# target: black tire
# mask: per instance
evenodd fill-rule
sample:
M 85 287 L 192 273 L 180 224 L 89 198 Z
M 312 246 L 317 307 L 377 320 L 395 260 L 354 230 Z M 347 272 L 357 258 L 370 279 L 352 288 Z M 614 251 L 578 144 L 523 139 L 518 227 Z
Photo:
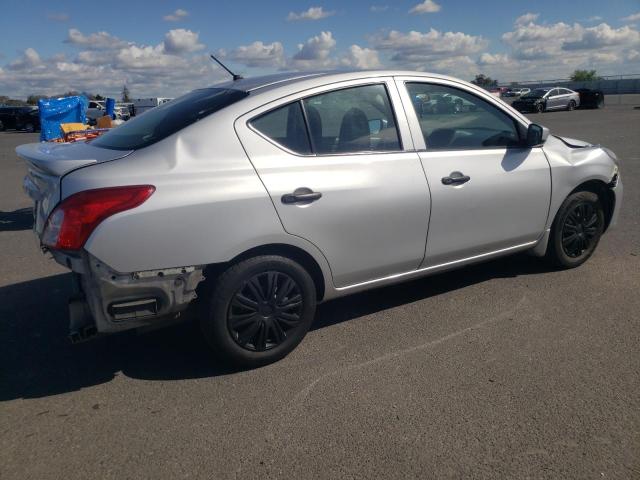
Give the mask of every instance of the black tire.
M 291 259 L 275 255 L 255 257 L 242 261 L 230 267 L 205 287 L 203 306 L 200 321 L 203 334 L 214 353 L 224 363 L 243 368 L 254 368 L 272 363 L 286 356 L 303 340 L 314 318 L 316 306 L 316 289 L 313 279 L 303 267 Z
M 5 130 L 5 126 L 4 126 L 3 122 L 0 121 L 0 131 L 4 131 Z
M 576 102 L 574 100 L 570 100 L 568 103 L 567 108 L 568 111 L 573 111 L 576 107 Z
M 605 103 L 604 98 L 599 98 L 597 102 L 595 107 L 596 109 L 600 109 L 605 107 Z
M 24 126 L 24 130 L 29 133 L 33 133 L 35 130 L 34 124 L 30 123 L 28 123 Z
M 547 253 L 547 258 L 558 267 L 567 268 L 574 268 L 583 264 L 593 253 L 597 246 L 604 229 L 605 220 L 603 208 L 598 196 L 594 193 L 586 191 L 581 191 L 570 195 L 563 203 L 557 213 L 552 226 Z
M 543 113 L 545 110 L 545 106 L 543 103 L 539 103 L 535 105 L 535 113 Z

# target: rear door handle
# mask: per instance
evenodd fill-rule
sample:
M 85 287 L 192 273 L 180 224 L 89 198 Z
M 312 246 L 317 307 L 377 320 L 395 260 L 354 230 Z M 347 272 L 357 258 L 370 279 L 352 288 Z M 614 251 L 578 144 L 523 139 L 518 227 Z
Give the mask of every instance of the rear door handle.
M 449 176 L 441 178 L 442 184 L 447 185 L 460 185 L 465 183 L 469 181 L 471 178 L 458 171 L 454 171 Z
M 283 204 L 310 203 L 319 199 L 322 197 L 322 193 L 318 192 L 315 192 L 310 189 L 305 187 L 302 187 L 297 189 L 292 193 L 282 195 L 281 200 Z

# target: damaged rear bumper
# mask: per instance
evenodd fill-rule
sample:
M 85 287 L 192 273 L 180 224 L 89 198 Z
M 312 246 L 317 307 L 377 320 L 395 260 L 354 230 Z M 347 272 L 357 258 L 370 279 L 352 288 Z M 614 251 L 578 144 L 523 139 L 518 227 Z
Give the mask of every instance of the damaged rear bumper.
M 176 321 L 180 315 L 196 297 L 196 287 L 204 279 L 202 266 L 192 266 L 126 273 L 117 272 L 86 252 L 75 255 L 62 252 L 52 251 L 53 256 L 57 262 L 71 269 L 74 273 L 75 295 L 69 300 L 70 330 L 70 337 L 73 342 L 83 341 L 98 334 L 112 333 L 136 328 L 162 326 Z

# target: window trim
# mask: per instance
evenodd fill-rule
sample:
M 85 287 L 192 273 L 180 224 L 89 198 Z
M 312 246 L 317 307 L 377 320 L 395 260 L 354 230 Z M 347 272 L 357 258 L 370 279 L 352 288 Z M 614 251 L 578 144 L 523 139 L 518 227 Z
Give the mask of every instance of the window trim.
M 245 124 L 250 130 L 280 149 L 290 154 L 300 157 L 315 157 L 319 158 L 340 156 L 363 155 L 373 155 L 407 153 L 404 148 L 404 144 L 399 127 L 396 108 L 389 90 L 388 82 L 394 82 L 393 76 L 388 79 L 384 79 L 351 85 L 340 86 L 333 88 L 310 94 L 299 96 L 287 102 L 275 106 L 247 119 Z M 320 154 L 316 153 L 314 143 L 309 128 L 307 114 L 304 104 L 305 99 L 338 91 L 374 85 L 382 85 L 386 93 L 394 120 L 399 146 L 399 150 L 385 150 L 381 151 L 373 150 L 336 153 L 326 153 Z M 251 123 L 255 119 L 287 106 L 299 101 L 303 113 L 307 134 L 311 147 L 312 153 L 306 154 L 295 152 L 268 137 L 256 129 Z
M 470 151 L 475 150 L 479 151 L 496 150 L 508 150 L 521 149 L 525 148 L 524 142 L 523 133 L 520 127 L 527 128 L 523 123 L 500 106 L 483 98 L 470 90 L 446 83 L 435 82 L 431 81 L 402 80 L 405 91 L 410 102 L 410 107 L 416 119 L 418 128 L 423 138 L 425 148 L 415 150 L 419 152 L 441 152 Z M 518 145 L 506 146 L 499 146 L 477 147 L 478 146 L 435 149 L 430 148 L 424 136 L 417 113 L 409 95 L 408 84 L 424 84 L 440 86 L 464 92 L 477 98 L 499 111 L 511 120 L 518 136 L 519 141 Z

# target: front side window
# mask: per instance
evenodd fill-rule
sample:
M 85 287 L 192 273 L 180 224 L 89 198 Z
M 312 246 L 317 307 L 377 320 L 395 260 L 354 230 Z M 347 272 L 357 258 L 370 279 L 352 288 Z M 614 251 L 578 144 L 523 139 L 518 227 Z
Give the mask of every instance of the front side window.
M 422 83 L 406 83 L 407 89 L 418 118 L 424 139 L 428 150 L 449 150 L 480 149 L 516 146 L 520 145 L 520 134 L 515 120 L 495 106 L 471 93 L 455 88 L 442 85 Z
M 401 145 L 395 119 L 388 94 L 384 84 L 375 84 L 341 89 L 306 98 L 303 102 L 313 149 L 316 154 L 342 154 L 358 152 L 400 151 Z

